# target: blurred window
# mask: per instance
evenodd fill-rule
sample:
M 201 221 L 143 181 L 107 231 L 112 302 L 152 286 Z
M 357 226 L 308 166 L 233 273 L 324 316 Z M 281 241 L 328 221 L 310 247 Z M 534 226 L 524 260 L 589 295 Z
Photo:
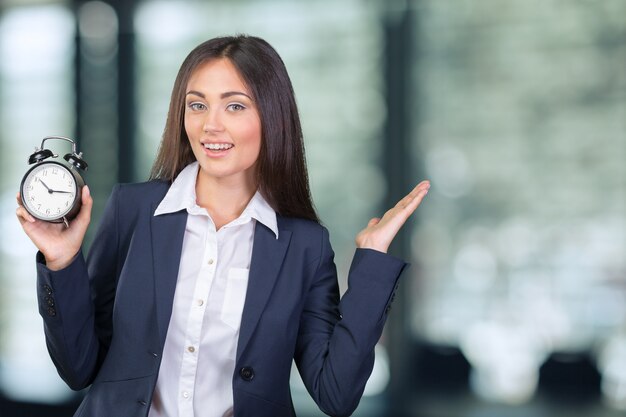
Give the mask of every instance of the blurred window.
M 23 232 L 15 216 L 16 196 L 22 177 L 28 168 L 27 161 L 35 146 L 39 146 L 43 137 L 53 134 L 71 137 L 75 129 L 73 76 L 75 21 L 73 14 L 62 0 L 52 4 L 15 7 L 5 6 L 0 15 L 0 205 L 1 209 L 0 230 L 2 238 L 0 246 L 0 356 L 0 393 L 9 398 L 21 401 L 44 402 L 60 402 L 68 399 L 71 392 L 60 379 L 47 353 L 36 298 L 35 248 Z M 71 148 L 60 147 L 57 153 L 66 154 Z
M 414 65 L 414 99 L 419 112 L 412 129 L 415 164 L 432 180 L 432 188 L 421 214 L 424 221 L 414 230 L 412 255 L 423 272 L 413 290 L 413 334 L 436 344 L 460 347 L 475 369 L 473 388 L 488 398 L 517 401 L 532 394 L 539 366 L 551 352 L 583 352 L 600 348 L 626 327 L 626 161 L 626 79 L 623 67 L 626 60 L 626 2 L 619 0 L 594 1 L 486 1 L 425 0 L 415 3 L 419 30 L 416 35 L 420 53 Z

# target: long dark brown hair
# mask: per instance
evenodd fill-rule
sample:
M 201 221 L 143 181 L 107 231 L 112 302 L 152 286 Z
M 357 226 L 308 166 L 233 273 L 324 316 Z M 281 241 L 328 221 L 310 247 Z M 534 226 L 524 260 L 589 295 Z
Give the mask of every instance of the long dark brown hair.
M 238 35 L 238 36 L 214 38 L 201 44 L 191 51 L 182 64 L 174 84 L 164 134 L 149 178 L 171 181 L 190 163 L 196 160 L 191 148 L 184 126 L 185 96 L 189 79 L 197 67 L 213 59 L 226 58 L 235 66 L 246 85 L 250 89 L 259 112 L 261 123 L 261 148 L 257 163 L 257 179 L 260 192 L 276 212 L 283 216 L 296 217 L 319 221 L 311 199 L 301 125 L 292 85 L 283 61 L 273 47 L 264 40 L 257 37 Z

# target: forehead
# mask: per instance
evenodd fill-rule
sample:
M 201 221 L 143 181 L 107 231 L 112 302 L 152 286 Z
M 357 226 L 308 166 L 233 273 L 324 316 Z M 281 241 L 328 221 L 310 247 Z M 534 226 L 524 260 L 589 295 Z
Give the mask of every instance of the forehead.
M 222 91 L 230 91 L 235 89 L 243 92 L 250 93 L 244 81 L 239 72 L 229 59 L 224 58 L 210 60 L 201 64 L 194 69 L 187 84 L 187 89 L 193 88 L 195 90 L 206 92 L 213 90 L 217 92 Z

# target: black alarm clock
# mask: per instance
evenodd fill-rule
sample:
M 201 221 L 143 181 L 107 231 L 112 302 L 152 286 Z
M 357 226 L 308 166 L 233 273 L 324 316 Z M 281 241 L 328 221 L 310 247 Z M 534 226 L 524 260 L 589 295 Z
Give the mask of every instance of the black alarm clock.
M 40 148 L 35 148 L 35 152 L 29 157 L 28 163 L 33 165 L 26 173 L 21 182 L 20 189 L 21 199 L 24 207 L 33 217 L 47 222 L 62 223 L 69 228 L 69 220 L 73 219 L 79 211 L 81 206 L 81 192 L 85 182 L 81 174 L 89 166 L 82 158 L 82 153 L 77 153 L 76 144 L 73 140 L 60 136 L 47 136 L 42 140 Z M 72 142 L 72 153 L 66 154 L 63 159 L 67 162 L 51 160 L 59 156 L 44 147 L 45 141 L 54 139 Z

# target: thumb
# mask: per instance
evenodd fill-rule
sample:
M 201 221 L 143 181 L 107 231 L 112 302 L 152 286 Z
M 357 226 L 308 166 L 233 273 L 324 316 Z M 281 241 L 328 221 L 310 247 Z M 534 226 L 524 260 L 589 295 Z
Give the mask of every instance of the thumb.
M 81 202 L 82 206 L 75 220 L 81 226 L 85 228 L 87 227 L 90 221 L 91 216 L 91 212 L 93 204 L 93 200 L 90 193 L 89 187 L 85 184 L 82 189 Z
M 379 223 L 381 219 L 379 218 L 372 218 L 368 223 L 367 227 L 370 227 L 375 225 Z

